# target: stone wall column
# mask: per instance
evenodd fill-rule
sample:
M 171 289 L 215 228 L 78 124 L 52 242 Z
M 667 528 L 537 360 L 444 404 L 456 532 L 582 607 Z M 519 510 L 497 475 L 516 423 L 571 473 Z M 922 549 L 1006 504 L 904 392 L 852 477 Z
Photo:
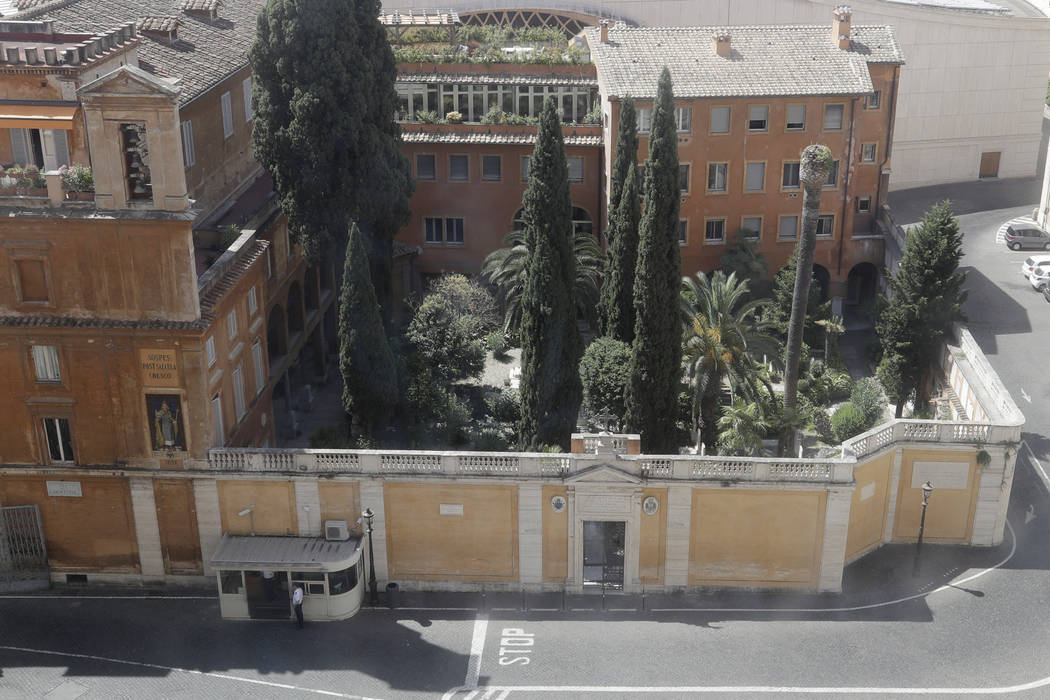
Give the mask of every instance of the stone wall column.
M 308 537 L 317 537 L 322 535 L 322 527 L 318 483 L 316 479 L 294 481 L 294 487 L 299 536 Z
M 668 488 L 666 531 L 666 554 L 664 584 L 669 588 L 688 586 L 691 529 L 692 487 L 687 485 L 675 485 Z
M 199 536 L 201 544 L 201 555 L 205 575 L 213 575 L 215 570 L 210 566 L 210 561 L 222 536 L 221 521 L 217 483 L 215 479 L 194 479 L 193 484 Z
M 818 591 L 841 592 L 843 568 L 844 570 L 853 486 L 834 488 L 828 491 L 825 512 L 825 516 L 818 584 Z
M 519 573 L 521 585 L 528 587 L 538 587 L 542 582 L 542 493 L 540 484 L 523 484 L 518 486 L 518 517 Z
M 375 569 L 377 580 L 380 586 L 384 586 L 389 578 L 386 543 L 386 536 L 385 507 L 382 481 L 376 480 L 361 481 L 360 490 L 360 495 L 362 511 L 370 507 L 374 513 L 373 524 L 373 542 L 375 557 Z M 362 547 L 366 555 L 368 550 L 368 540 L 366 523 L 362 522 L 363 537 L 362 542 Z
M 985 447 L 991 458 L 988 465 L 979 471 L 977 485 L 977 495 L 970 544 L 988 546 L 996 545 L 1002 542 L 1005 519 L 1011 488 L 1015 455 L 1008 459 L 1003 447 Z
M 896 447 L 895 450 L 888 487 L 889 491 L 887 499 L 887 509 L 883 537 L 883 543 L 892 542 L 895 522 L 895 514 L 900 484 L 903 450 L 901 447 Z
M 148 477 L 131 477 L 129 481 L 132 506 L 142 579 L 164 578 L 165 572 L 152 478 Z

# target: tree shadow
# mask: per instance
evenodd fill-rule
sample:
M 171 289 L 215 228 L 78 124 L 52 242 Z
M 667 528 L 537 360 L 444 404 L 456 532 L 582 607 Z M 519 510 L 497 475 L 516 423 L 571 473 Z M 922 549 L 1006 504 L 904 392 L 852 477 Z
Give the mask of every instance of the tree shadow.
M 969 292 L 964 311 L 971 319 L 965 324 L 985 355 L 998 355 L 997 337 L 1003 335 L 1023 334 L 1030 333 L 1032 329 L 1027 310 L 1010 294 L 974 267 L 960 267 L 966 274 L 965 289 Z M 1017 288 L 1030 291 L 1029 283 L 1018 274 Z

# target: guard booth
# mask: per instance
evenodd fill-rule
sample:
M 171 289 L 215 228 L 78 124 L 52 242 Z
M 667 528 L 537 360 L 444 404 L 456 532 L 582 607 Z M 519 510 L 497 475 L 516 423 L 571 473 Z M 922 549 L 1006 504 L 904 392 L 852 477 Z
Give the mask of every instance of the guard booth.
M 291 594 L 294 583 L 300 583 L 304 593 L 303 612 L 305 620 L 318 621 L 347 619 L 357 613 L 362 604 L 365 582 L 359 537 L 336 542 L 319 538 L 265 536 L 233 536 L 225 534 L 210 562 L 216 570 L 221 616 L 228 619 L 292 619 Z

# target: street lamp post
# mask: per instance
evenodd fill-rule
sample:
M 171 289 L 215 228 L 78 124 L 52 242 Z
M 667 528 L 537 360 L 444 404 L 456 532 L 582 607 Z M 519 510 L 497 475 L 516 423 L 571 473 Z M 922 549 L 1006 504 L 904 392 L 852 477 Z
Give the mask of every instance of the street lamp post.
M 921 486 L 922 498 L 922 507 L 915 556 L 915 564 L 914 569 L 918 573 L 919 565 L 919 558 L 922 546 L 926 513 L 929 498 L 933 490 L 932 483 L 928 480 Z
M 370 602 L 373 607 L 378 605 L 377 583 L 376 578 L 374 561 L 373 532 L 373 524 L 374 514 L 371 508 L 366 508 L 362 514 L 366 522 L 368 539 L 369 553 L 369 576 Z

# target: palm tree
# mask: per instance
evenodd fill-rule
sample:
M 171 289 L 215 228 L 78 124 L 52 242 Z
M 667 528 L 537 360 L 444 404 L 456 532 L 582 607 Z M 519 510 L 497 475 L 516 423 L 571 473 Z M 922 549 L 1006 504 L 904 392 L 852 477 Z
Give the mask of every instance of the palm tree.
M 524 285 L 525 264 L 527 256 L 524 231 L 518 230 L 507 235 L 503 241 L 505 246 L 488 255 L 482 265 L 481 276 L 495 288 L 497 297 L 504 311 L 504 327 L 507 332 L 517 331 L 521 320 L 521 296 Z M 593 320 L 594 313 L 599 297 L 601 281 L 601 272 L 604 268 L 604 255 L 598 241 L 592 233 L 583 230 L 575 232 L 574 248 L 576 263 L 575 297 L 578 313 L 589 321 Z
M 766 325 L 759 320 L 759 312 L 768 302 L 763 299 L 747 300 L 748 284 L 731 273 L 728 277 L 719 269 L 709 278 L 701 272 L 694 278 L 683 278 L 681 305 L 684 327 L 684 357 L 688 374 L 695 384 L 691 418 L 699 429 L 697 447 L 702 443 L 709 448 L 715 448 L 718 442 L 718 419 L 724 391 L 728 393 L 730 402 L 740 399 L 756 405 L 763 388 L 772 398 L 773 390 L 758 357 L 763 353 L 777 358 L 780 351 L 778 341 L 768 333 Z
M 718 421 L 719 436 L 718 441 L 718 453 L 723 455 L 750 456 L 754 454 L 764 435 L 772 425 L 763 415 L 761 405 L 756 402 L 749 403 L 738 397 L 731 405 L 724 407 L 722 416 Z

